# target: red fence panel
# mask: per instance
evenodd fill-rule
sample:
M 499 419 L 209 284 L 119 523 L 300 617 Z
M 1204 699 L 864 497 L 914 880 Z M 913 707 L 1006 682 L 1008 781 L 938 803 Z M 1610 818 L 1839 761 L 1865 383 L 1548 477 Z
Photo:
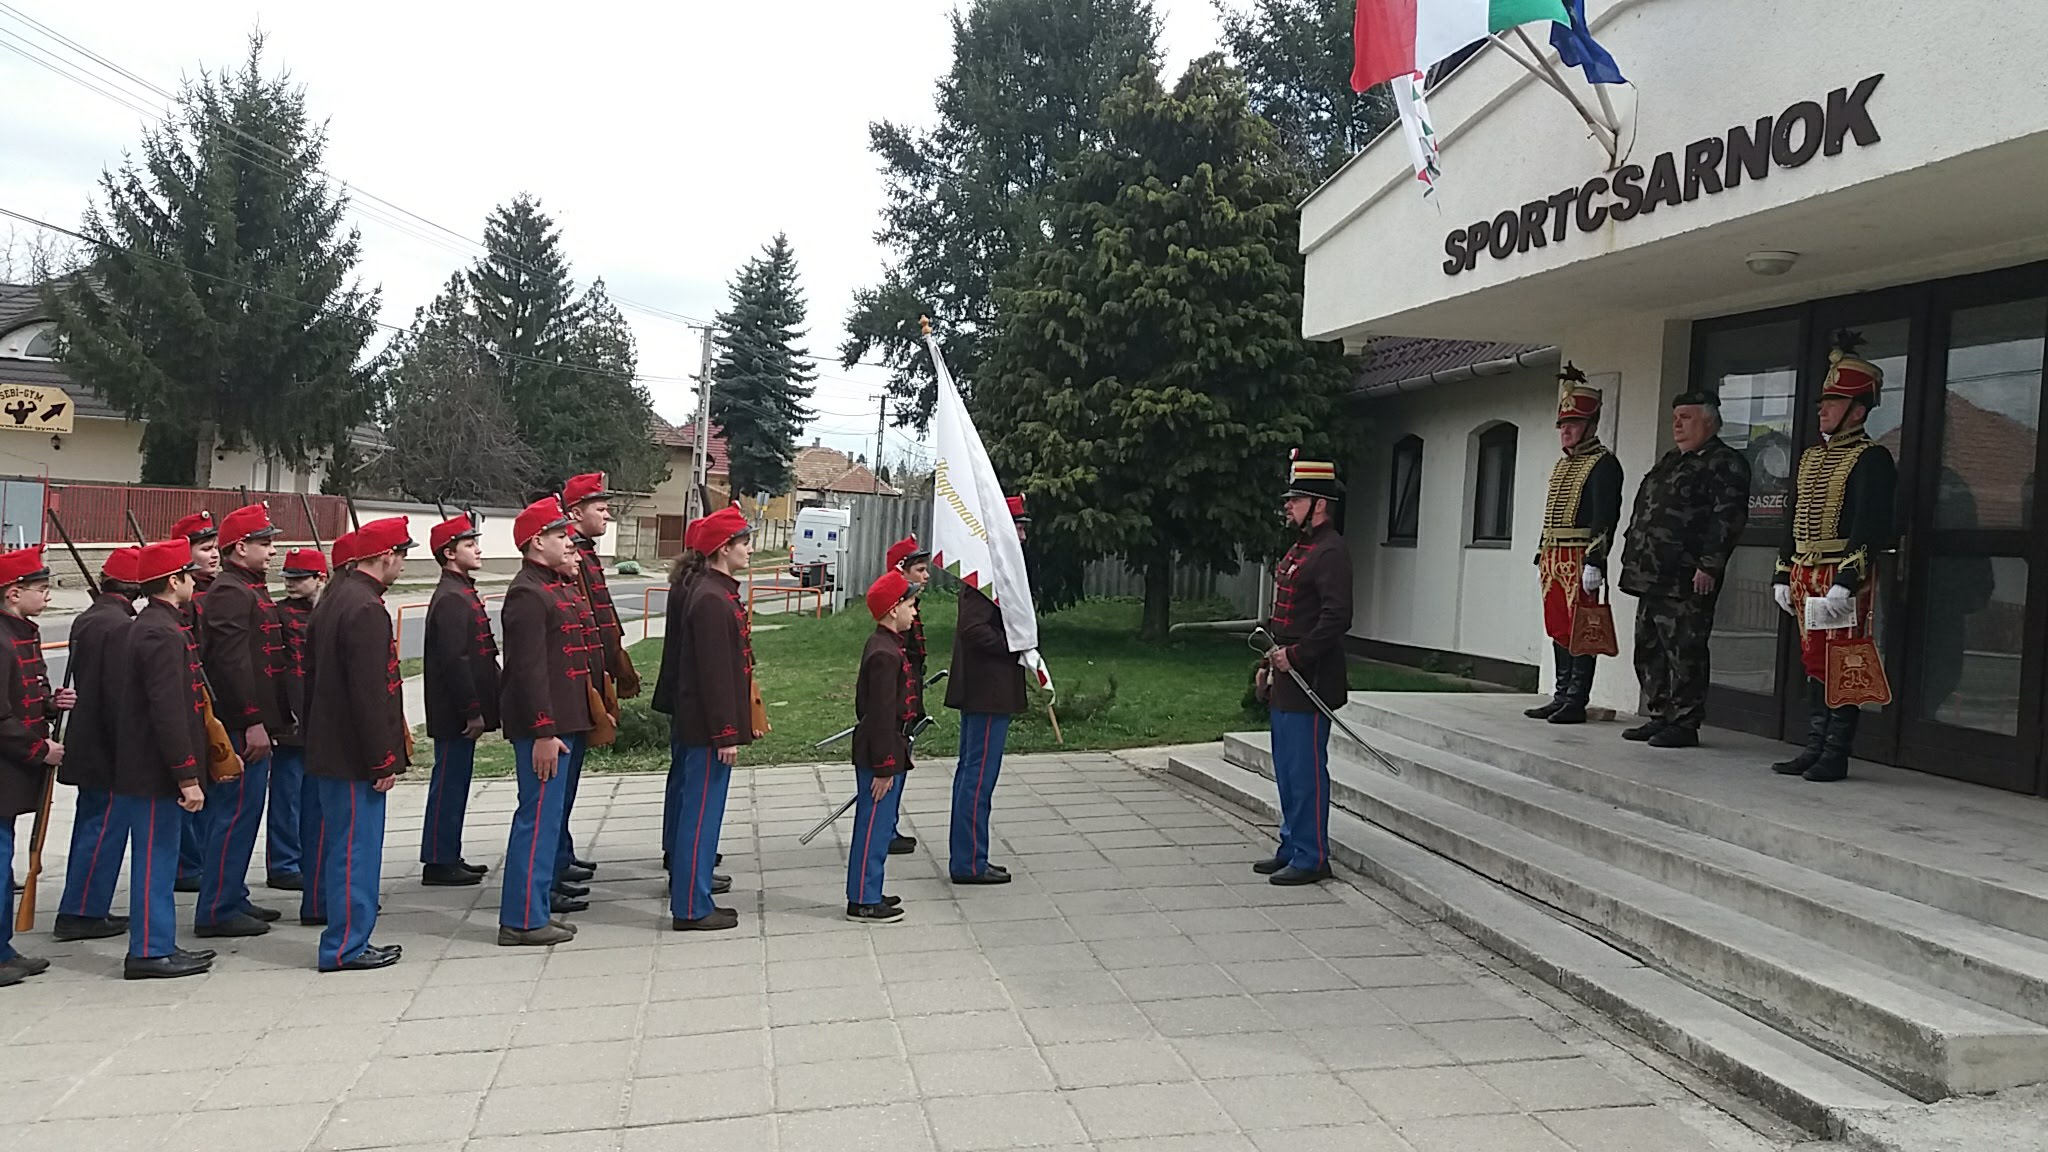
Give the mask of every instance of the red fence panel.
M 128 516 L 130 511 L 149 540 L 163 539 L 178 519 L 203 509 L 218 519 L 241 504 L 267 501 L 272 521 L 281 531 L 280 540 L 311 541 L 316 527 L 318 539 L 327 545 L 347 528 L 346 501 L 344 497 L 286 492 L 244 492 L 236 490 L 151 487 L 128 485 L 51 484 L 47 503 L 57 512 L 74 541 L 81 544 L 119 544 L 134 543 Z

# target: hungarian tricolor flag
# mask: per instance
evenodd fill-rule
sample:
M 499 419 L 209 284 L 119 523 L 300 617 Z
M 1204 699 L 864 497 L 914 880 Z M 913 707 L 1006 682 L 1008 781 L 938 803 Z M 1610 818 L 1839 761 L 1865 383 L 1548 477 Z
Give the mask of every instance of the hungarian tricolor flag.
M 1571 22 L 1563 0 L 1358 0 L 1355 22 L 1355 59 L 1352 84 L 1359 93 L 1398 77 L 1420 76 L 1432 65 L 1497 32 L 1535 21 Z

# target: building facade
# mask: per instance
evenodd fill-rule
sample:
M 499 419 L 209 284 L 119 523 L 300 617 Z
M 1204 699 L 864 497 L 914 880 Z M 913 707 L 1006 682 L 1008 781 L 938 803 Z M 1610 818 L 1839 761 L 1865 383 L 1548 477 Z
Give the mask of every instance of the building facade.
M 1669 444 L 1668 402 L 1690 388 L 1719 394 L 1729 442 L 1751 458 L 1750 523 L 1730 570 L 1716 623 L 1710 722 L 1788 738 L 1804 723 L 1794 635 L 1768 590 L 1797 453 L 1818 438 L 1812 411 L 1835 332 L 1856 331 L 1887 379 L 1869 428 L 1899 458 L 1898 552 L 1883 559 L 1880 634 L 1897 702 L 1862 726 L 1859 755 L 2020 791 L 2048 792 L 2042 761 L 2048 663 L 2048 538 L 2033 522 L 2048 303 L 2048 219 L 2038 173 L 2048 170 L 2048 96 L 2034 61 L 2048 36 L 2048 6 L 1957 0 L 1934 9 L 1830 0 L 1787 6 L 1755 0 L 1588 0 L 1591 27 L 1634 84 L 1610 92 L 1622 125 L 1613 157 L 1559 95 L 1496 49 L 1477 52 L 1429 92 L 1443 171 L 1433 197 L 1421 197 L 1401 139 L 1383 135 L 1304 205 L 1305 334 L 1377 353 L 1360 393 L 1373 429 L 1349 459 L 1359 641 L 1547 669 L 1531 558 L 1552 460 L 1556 362 L 1573 361 L 1604 394 L 1603 437 L 1622 459 L 1628 493 Z M 1625 656 L 1602 667 L 1594 701 L 1632 711 L 1638 690 Z M 1632 600 L 1615 596 L 1622 652 L 1632 643 Z M 1575 71 L 1564 83 L 1598 107 Z

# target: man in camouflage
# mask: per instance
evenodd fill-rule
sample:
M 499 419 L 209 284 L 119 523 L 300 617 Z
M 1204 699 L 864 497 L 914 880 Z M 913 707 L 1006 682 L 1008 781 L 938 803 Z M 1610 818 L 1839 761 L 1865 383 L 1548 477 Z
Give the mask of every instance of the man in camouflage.
M 1684 392 L 1674 399 L 1671 410 L 1674 445 L 1645 476 L 1637 494 L 1623 550 L 1620 589 L 1638 597 L 1634 660 L 1642 692 L 1645 722 L 1622 733 L 1625 738 L 1660 748 L 1695 747 L 1704 715 L 1710 668 L 1709 638 L 1727 563 L 1745 526 L 1751 475 L 1747 459 L 1718 436 L 1722 424 L 1717 397 L 1703 392 Z

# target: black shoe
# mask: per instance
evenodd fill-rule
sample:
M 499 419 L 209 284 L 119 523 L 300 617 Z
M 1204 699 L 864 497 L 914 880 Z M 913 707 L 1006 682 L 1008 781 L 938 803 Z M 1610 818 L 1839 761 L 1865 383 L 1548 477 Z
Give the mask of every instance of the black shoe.
M 1277 857 L 1260 861 L 1252 865 L 1253 871 L 1260 875 L 1271 875 L 1287 867 L 1288 862 L 1285 858 Z
M 1697 729 L 1675 725 L 1663 729 L 1651 737 L 1647 742 L 1650 747 L 1659 748 L 1676 748 L 1695 747 L 1700 743 Z
M 573 867 L 580 868 L 594 875 L 597 866 L 593 861 L 572 856 L 571 863 Z
M 341 962 L 337 967 L 321 967 L 321 972 L 372 971 L 388 967 L 398 962 L 400 958 L 398 954 L 372 946 L 366 946 L 356 957 Z
M 1316 883 L 1333 877 L 1332 871 L 1327 867 L 1312 870 L 1304 869 L 1289 865 L 1268 876 L 1268 883 L 1279 886 L 1296 886 Z
M 1844 756 L 1838 758 L 1825 755 L 1802 774 L 1804 779 L 1811 782 L 1836 782 L 1848 777 L 1848 758 Z
M 885 902 L 867 904 L 849 903 L 846 908 L 846 917 L 850 920 L 883 923 L 898 919 L 906 915 L 900 906 Z
M 589 880 L 594 876 L 594 869 L 586 865 L 573 863 L 563 869 L 558 879 L 560 882 L 579 883 Z
M 1554 699 L 1541 705 L 1526 709 L 1522 713 L 1527 717 L 1542 720 L 1546 720 L 1553 714 L 1563 707 L 1563 701 Z
M 190 961 L 201 962 L 212 962 L 218 954 L 212 949 L 194 949 L 174 948 L 173 955 L 178 956 Z
M 550 912 L 557 914 L 564 914 L 580 912 L 589 909 L 589 904 L 587 900 L 565 897 L 558 894 L 550 893 Z
M 174 891 L 178 893 L 199 893 L 201 884 L 199 878 L 178 877 L 174 883 Z
M 0 988 L 10 987 L 22 983 L 25 978 L 18 973 L 10 969 L 0 967 Z
M 481 883 L 482 874 L 471 870 L 460 864 L 444 864 L 437 863 L 423 865 L 421 881 L 424 886 L 471 886 Z
M 487 875 L 490 869 L 488 865 L 471 863 L 466 861 L 459 861 L 457 866 L 474 874 L 480 876 Z
M 524 946 L 545 947 L 568 942 L 574 939 L 575 934 L 572 928 L 551 922 L 534 929 L 526 930 L 500 925 L 496 942 L 500 946 Z
M 672 918 L 672 929 L 679 932 L 688 931 L 715 931 L 736 928 L 738 921 L 736 910 L 714 906 L 714 910 L 705 916 L 694 919 Z
M 403 958 L 403 944 L 384 945 L 368 944 L 365 948 L 390 955 L 395 958 Z
M 723 859 L 723 853 L 714 853 L 714 867 L 722 865 Z
M 124 960 L 123 978 L 127 980 L 160 979 L 172 979 L 202 974 L 210 970 L 212 959 L 178 951 L 165 956 L 149 958 L 128 957 Z
M 1012 879 L 1009 873 L 991 865 L 986 872 L 979 875 L 954 875 L 950 877 L 952 883 L 958 885 L 997 885 L 1010 883 Z
M 58 914 L 55 919 L 52 935 L 55 941 L 67 942 L 109 938 L 123 934 L 126 930 L 126 924 L 115 925 L 111 919 L 76 915 Z
M 724 894 L 730 892 L 732 885 L 732 880 L 730 876 L 714 873 L 711 891 L 713 895 Z
M 1581 724 L 1587 722 L 1587 713 L 1584 705 L 1576 702 L 1568 702 L 1550 713 L 1547 717 L 1548 724 Z
M 918 842 L 914 836 L 896 835 L 891 841 L 888 847 L 887 855 L 906 855 L 914 852 Z
M 671 871 L 671 854 L 665 850 L 662 855 L 661 866 L 663 871 L 667 872 Z
M 303 876 L 299 873 L 271 873 L 266 880 L 266 887 L 277 890 L 298 891 L 303 891 Z
M 551 888 L 554 894 L 573 899 L 587 897 L 591 891 L 588 887 L 566 882 L 558 882 Z
M 885 895 L 882 900 L 883 904 L 889 907 L 899 907 L 902 903 L 902 897 L 890 895 Z
M 281 913 L 277 910 L 245 902 L 244 914 L 264 923 L 273 923 L 281 919 Z
M 7 970 L 15 972 L 26 978 L 43 974 L 51 967 L 49 959 L 17 955 L 7 961 L 0 961 L 0 970 Z
M 1649 741 L 1668 726 L 1660 719 L 1653 718 L 1641 724 L 1624 730 L 1622 735 L 1625 740 L 1640 742 Z
M 247 914 L 238 913 L 223 921 L 213 924 L 195 925 L 195 935 L 202 938 L 233 937 L 250 937 L 263 935 L 270 931 L 270 923 Z

